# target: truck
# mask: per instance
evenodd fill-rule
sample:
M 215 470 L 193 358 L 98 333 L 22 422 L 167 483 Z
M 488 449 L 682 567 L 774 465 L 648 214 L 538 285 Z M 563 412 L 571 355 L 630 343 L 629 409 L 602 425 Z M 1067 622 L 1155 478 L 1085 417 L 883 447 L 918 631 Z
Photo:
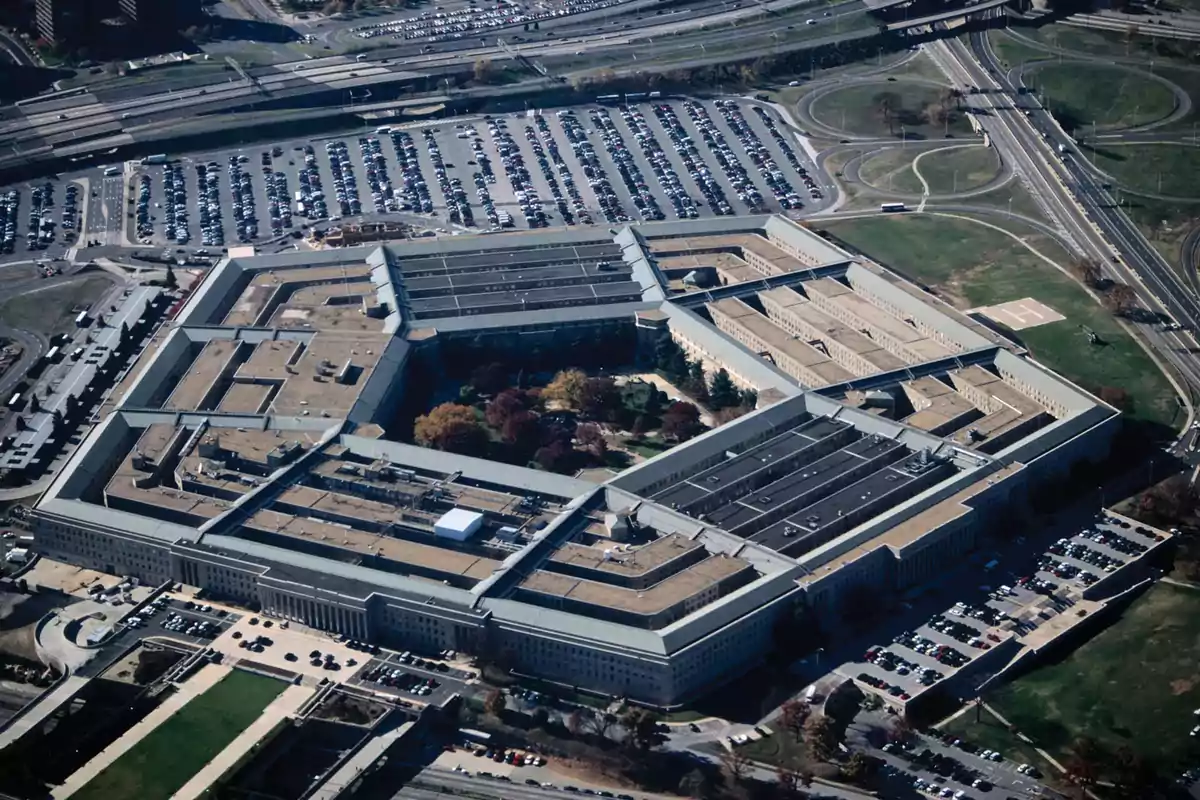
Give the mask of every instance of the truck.
M 122 168 L 115 166 L 108 166 L 104 171 L 104 175 L 109 177 L 118 176 L 122 174 Z
M 141 161 L 142 166 L 148 165 L 163 164 L 167 162 L 168 158 L 166 154 L 155 154 L 144 157 Z

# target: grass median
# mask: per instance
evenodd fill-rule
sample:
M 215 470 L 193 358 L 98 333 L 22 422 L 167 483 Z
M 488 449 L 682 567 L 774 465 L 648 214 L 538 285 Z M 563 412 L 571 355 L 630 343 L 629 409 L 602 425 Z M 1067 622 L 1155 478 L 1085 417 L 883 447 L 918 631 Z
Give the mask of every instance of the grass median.
M 912 279 L 937 289 L 943 298 L 964 309 L 1033 297 L 1063 315 L 1066 319 L 1013 333 L 1037 360 L 1091 391 L 1109 386 L 1125 388 L 1131 399 L 1130 415 L 1139 420 L 1169 426 L 1176 411 L 1174 390 L 1155 364 L 1125 330 L 1086 293 L 1080 285 L 1009 236 L 970 219 L 911 214 L 873 217 L 827 223 L 824 227 L 849 244 Z M 1046 235 L 1019 230 L 1020 238 L 1052 259 L 1066 259 L 1063 249 Z M 1092 345 L 1081 327 L 1086 325 L 1100 336 L 1103 346 Z
M 76 800 L 113 800 L 117 798 L 137 798 L 141 800 L 167 800 L 257 718 L 261 713 L 287 686 L 284 682 L 236 669 L 203 694 L 191 700 L 73 795 Z

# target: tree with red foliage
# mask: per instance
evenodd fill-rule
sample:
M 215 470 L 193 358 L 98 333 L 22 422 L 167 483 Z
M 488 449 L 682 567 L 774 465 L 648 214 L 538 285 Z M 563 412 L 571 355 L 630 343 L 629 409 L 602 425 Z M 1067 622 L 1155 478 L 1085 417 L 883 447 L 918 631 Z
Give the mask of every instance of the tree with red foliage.
M 498 430 L 502 430 L 509 419 L 518 414 L 527 412 L 528 408 L 527 398 L 521 391 L 514 389 L 506 389 L 495 396 L 487 405 L 485 412 L 485 417 L 489 425 Z
M 577 426 L 575 433 L 575 437 L 581 447 L 594 457 L 601 460 L 605 457 L 607 450 L 607 443 L 599 426 L 593 423 L 584 423 Z
M 522 410 L 512 415 L 505 421 L 501 430 L 501 435 L 504 442 L 510 445 L 522 445 L 531 449 L 538 444 L 541 432 L 537 416 L 528 411 Z
M 555 439 L 537 450 L 533 457 L 539 466 L 548 471 L 556 471 L 563 468 L 570 458 L 573 452 L 569 445 L 565 443 L 560 439 Z
M 587 380 L 583 387 L 581 394 L 579 411 L 585 418 L 611 422 L 621 407 L 621 397 L 620 392 L 613 379 L 606 377 L 595 377 Z
M 662 433 L 666 436 L 681 442 L 690 439 L 704 429 L 700 421 L 700 411 L 695 405 L 682 401 L 674 401 L 666 410 L 662 416 Z

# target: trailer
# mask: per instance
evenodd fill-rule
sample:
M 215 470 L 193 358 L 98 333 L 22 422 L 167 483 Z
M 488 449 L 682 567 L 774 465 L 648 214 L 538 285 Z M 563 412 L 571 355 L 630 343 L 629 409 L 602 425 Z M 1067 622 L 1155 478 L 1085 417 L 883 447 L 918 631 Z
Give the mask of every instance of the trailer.
M 163 164 L 167 162 L 168 158 L 166 154 L 155 154 L 144 157 L 141 161 L 142 166 L 148 165 Z

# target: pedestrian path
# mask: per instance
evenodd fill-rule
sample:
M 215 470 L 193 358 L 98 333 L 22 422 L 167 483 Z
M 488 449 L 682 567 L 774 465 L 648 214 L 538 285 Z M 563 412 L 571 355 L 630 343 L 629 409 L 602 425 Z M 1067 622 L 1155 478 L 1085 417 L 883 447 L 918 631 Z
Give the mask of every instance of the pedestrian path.
M 207 664 L 186 681 L 178 685 L 174 693 L 119 738 L 91 759 L 51 793 L 54 800 L 64 800 L 79 790 L 194 698 L 204 693 L 231 672 L 232 668 L 225 665 Z

